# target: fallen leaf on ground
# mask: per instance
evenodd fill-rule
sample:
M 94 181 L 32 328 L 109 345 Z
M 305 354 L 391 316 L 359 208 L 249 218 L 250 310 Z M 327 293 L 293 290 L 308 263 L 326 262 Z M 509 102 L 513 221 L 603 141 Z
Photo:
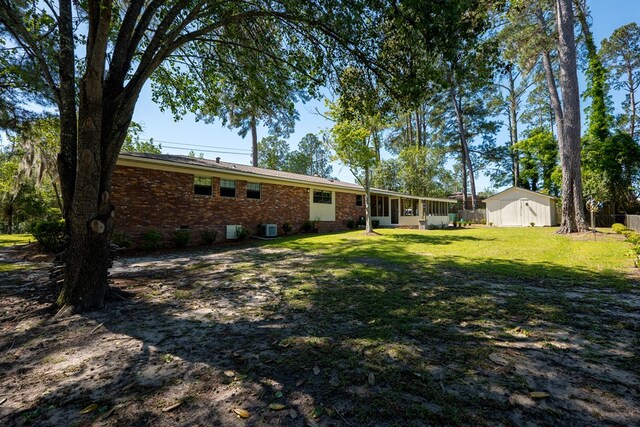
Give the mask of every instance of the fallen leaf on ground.
M 98 408 L 98 405 L 94 403 L 86 407 L 80 411 L 80 414 L 86 414 L 90 413 L 94 411 Z
M 235 376 L 235 372 L 232 370 L 225 370 L 224 373 L 227 377 L 233 377 Z
M 269 408 L 273 410 L 281 410 L 286 408 L 286 406 L 282 404 L 277 403 L 273 403 L 269 405 Z
M 233 408 L 233 412 L 241 418 L 245 418 L 245 419 L 250 417 L 250 413 L 247 410 L 239 408 L 235 408 L 234 410 Z
M 115 405 L 100 417 L 100 419 L 105 419 L 111 416 L 115 411 L 119 405 Z
M 313 372 L 316 376 L 317 375 L 320 373 L 320 368 L 316 365 L 315 367 L 314 365 Z
M 324 408 L 322 407 L 316 407 L 312 410 L 311 415 L 314 418 L 318 418 L 322 416 L 324 412 Z
M 296 410 L 294 409 L 289 409 L 289 415 L 292 419 L 296 419 L 298 416 L 298 414 Z
M 332 373 L 329 381 L 330 385 L 334 386 L 335 387 L 339 386 L 340 383 L 338 373 L 334 371 Z
M 375 377 L 374 373 L 369 373 L 368 378 L 368 382 L 370 385 L 374 385 L 375 383 Z
M 283 395 L 282 391 L 278 391 L 274 393 L 274 396 L 277 398 L 282 398 L 283 396 Z
M 319 424 L 315 421 L 311 419 L 307 419 L 309 420 L 306 420 L 306 425 L 309 427 L 319 427 Z
M 507 366 L 509 363 L 506 359 L 496 353 L 492 353 L 489 355 L 489 359 L 493 362 L 499 365 L 503 366 Z
M 7 397 L 4 397 L 0 399 L 0 405 L 7 401 Z
M 162 408 L 162 412 L 168 412 L 174 409 L 175 409 L 181 405 L 184 402 L 180 401 L 176 403 L 168 406 L 164 408 Z
M 536 392 L 531 392 L 529 393 L 530 397 L 536 399 L 540 399 L 545 398 L 550 396 L 550 394 L 546 392 L 534 391 Z
M 297 380 L 296 387 L 298 387 L 304 384 L 305 380 L 304 379 L 302 379 L 298 381 Z

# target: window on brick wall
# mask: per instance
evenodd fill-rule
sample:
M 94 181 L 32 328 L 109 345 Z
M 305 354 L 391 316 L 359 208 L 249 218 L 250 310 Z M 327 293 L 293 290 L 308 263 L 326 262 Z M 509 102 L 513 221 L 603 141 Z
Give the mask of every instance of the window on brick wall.
M 326 191 L 314 190 L 313 193 L 313 201 L 314 203 L 325 204 L 332 204 L 332 194 L 330 191 Z
M 247 189 L 246 187 L 247 192 L 246 197 L 252 199 L 260 199 L 261 197 L 261 184 L 257 183 L 247 183 Z
M 361 195 L 356 195 L 356 206 L 360 207 L 363 206 L 363 196 Z
M 194 176 L 194 194 L 199 195 L 203 195 L 212 196 L 212 177 L 208 177 Z
M 223 197 L 235 197 L 236 195 L 236 181 L 234 180 L 227 180 L 221 179 L 220 182 L 220 196 Z

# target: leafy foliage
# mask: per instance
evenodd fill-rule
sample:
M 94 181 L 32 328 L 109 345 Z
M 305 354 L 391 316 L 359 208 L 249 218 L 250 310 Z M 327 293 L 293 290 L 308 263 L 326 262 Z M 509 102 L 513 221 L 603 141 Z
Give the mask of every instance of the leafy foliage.
M 557 142 L 552 132 L 544 128 L 534 128 L 526 133 L 526 138 L 518 142 L 514 147 L 522 154 L 520 176 L 520 185 L 527 189 L 534 191 L 541 191 L 550 195 L 558 195 L 561 184 L 561 173 L 558 162 L 558 147 Z
M 298 149 L 292 152 L 287 155 L 286 165 L 284 170 L 291 172 L 304 174 L 314 176 L 314 175 L 329 178 L 334 168 L 330 165 L 330 154 L 329 150 L 324 142 L 314 134 L 308 132 L 301 140 L 298 144 Z
M 37 222 L 32 226 L 31 232 L 41 246 L 50 251 L 56 250 L 64 237 L 65 228 L 64 221 L 59 220 L 57 221 L 45 221 Z
M 142 234 L 141 238 L 142 244 L 142 248 L 147 250 L 156 249 L 160 247 L 162 238 L 161 234 L 155 230 L 150 230 Z
M 289 145 L 286 141 L 275 136 L 268 136 L 263 138 L 262 138 L 258 144 L 258 166 L 264 168 L 276 170 L 285 170 L 287 166 L 287 158 L 290 150 Z
M 142 125 L 136 122 L 132 122 L 124 142 L 121 148 L 122 153 L 123 152 L 139 153 L 162 154 L 162 144 L 155 145 L 152 138 L 146 141 L 141 139 L 140 135 L 143 131 Z

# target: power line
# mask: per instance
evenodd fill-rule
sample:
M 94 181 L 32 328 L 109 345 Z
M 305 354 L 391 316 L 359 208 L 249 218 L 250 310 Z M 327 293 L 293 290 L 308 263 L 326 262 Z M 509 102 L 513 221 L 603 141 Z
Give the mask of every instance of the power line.
M 251 152 L 251 149 L 236 148 L 204 145 L 185 143 L 180 142 L 168 141 L 159 140 L 151 138 L 140 138 L 140 140 L 145 141 L 151 141 L 155 143 L 166 144 L 178 145 L 190 147 L 199 147 L 217 149 L 229 150 L 240 151 Z
M 177 147 L 165 145 L 163 145 L 162 148 L 167 148 L 179 150 L 190 151 L 205 152 L 209 153 L 226 154 L 249 156 L 252 154 L 250 153 L 241 153 L 225 151 L 215 150 L 206 150 L 189 148 L 181 147 Z

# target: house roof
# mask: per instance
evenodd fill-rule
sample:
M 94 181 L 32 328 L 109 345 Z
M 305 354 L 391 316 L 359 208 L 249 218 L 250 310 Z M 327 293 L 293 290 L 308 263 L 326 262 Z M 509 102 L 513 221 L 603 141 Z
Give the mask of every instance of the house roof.
M 507 192 L 514 190 L 520 191 L 528 194 L 540 196 L 551 199 L 556 199 L 556 197 L 547 195 L 542 193 L 529 190 L 521 187 L 517 187 L 513 186 L 502 191 L 485 199 L 485 202 L 489 200 L 495 199 L 499 196 Z
M 364 192 L 363 187 L 358 184 L 341 181 L 337 179 L 280 171 L 240 164 L 187 156 L 167 154 L 133 153 L 121 153 L 118 159 L 129 160 L 137 160 L 141 162 L 162 165 L 178 164 L 190 168 L 202 170 L 211 170 L 245 176 L 263 177 L 293 183 L 339 188 L 356 192 Z M 452 200 L 441 198 L 414 196 L 392 191 L 372 188 L 372 193 L 385 195 L 447 202 L 451 204 Z

